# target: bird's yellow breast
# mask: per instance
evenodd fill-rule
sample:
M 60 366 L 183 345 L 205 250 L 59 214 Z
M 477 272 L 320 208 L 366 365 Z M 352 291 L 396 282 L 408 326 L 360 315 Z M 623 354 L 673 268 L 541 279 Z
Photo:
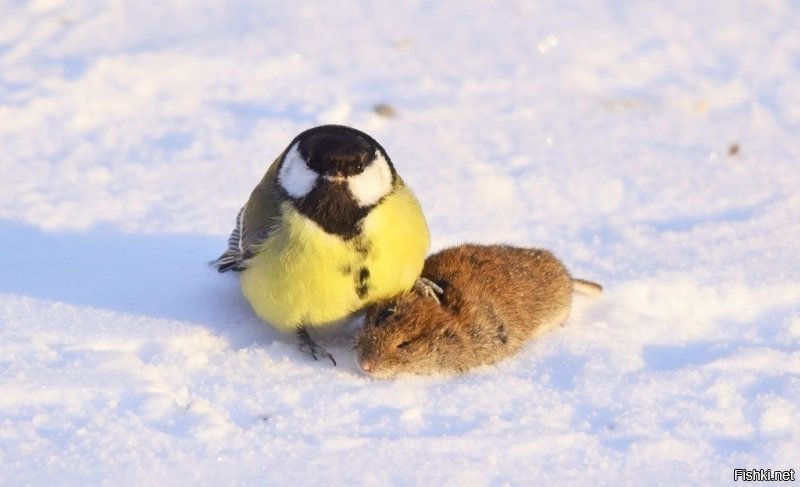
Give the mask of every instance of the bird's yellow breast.
M 318 225 L 295 210 L 289 202 L 283 202 L 277 229 L 262 245 L 251 260 L 247 269 L 240 273 L 242 291 L 258 316 L 278 328 L 289 330 L 301 325 L 323 326 L 340 320 L 371 303 L 409 290 L 421 272 L 429 245 L 429 232 L 419 203 L 407 187 L 400 185 L 364 218 L 361 235 L 346 241 L 324 231 Z

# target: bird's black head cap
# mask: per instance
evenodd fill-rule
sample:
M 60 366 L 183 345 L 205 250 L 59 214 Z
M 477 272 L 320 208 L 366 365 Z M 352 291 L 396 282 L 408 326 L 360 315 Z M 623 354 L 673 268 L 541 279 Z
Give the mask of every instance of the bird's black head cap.
M 339 125 L 323 125 L 306 130 L 299 134 L 292 143 L 299 142 L 298 149 L 301 155 L 311 169 L 323 176 L 342 176 L 347 177 L 359 174 L 370 164 L 375 157 L 377 151 L 387 162 L 394 178 L 395 171 L 390 159 L 381 145 L 376 142 L 373 138 L 365 133 L 350 127 Z

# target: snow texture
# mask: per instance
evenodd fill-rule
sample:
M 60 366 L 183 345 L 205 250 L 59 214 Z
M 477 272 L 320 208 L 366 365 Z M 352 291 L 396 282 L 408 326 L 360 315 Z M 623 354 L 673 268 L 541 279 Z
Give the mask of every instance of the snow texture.
M 499 2 L 343 1 L 332 2 L 4 0 L 0 7 L 0 485 L 361 485 L 732 484 L 734 467 L 800 469 L 800 51 L 800 4 L 789 0 Z M 234 274 L 220 275 L 206 263 L 223 252 L 237 212 L 268 166 L 298 132 L 320 123 L 345 123 L 361 129 L 378 139 L 421 201 L 430 223 L 434 250 L 462 242 L 500 242 L 550 248 L 580 277 L 599 280 L 607 289 L 600 299 L 578 298 L 569 325 L 530 344 L 511 360 L 461 376 L 373 381 L 358 372 L 348 347 L 353 325 L 317 337 L 338 357 L 338 368 L 299 353 L 293 341 L 258 320 L 242 299 Z

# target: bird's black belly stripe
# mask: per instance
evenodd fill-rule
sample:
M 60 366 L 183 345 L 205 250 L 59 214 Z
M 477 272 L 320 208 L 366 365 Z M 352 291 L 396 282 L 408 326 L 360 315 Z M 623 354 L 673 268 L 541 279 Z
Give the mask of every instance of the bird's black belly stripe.
M 356 291 L 358 296 L 363 299 L 367 296 L 369 288 L 369 283 L 370 273 L 368 267 L 361 267 L 358 272 L 356 276 Z
M 354 240 L 353 245 L 356 252 L 362 257 L 366 257 L 370 253 L 371 247 L 371 243 L 369 239 L 362 237 L 364 236 L 360 236 Z

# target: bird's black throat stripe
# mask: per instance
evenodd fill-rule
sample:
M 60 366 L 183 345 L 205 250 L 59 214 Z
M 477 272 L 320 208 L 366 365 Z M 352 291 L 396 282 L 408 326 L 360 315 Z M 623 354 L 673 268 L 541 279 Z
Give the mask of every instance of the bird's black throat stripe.
M 296 210 L 316 223 L 327 233 L 336 235 L 349 242 L 358 257 L 355 263 L 346 263 L 339 266 L 339 271 L 346 275 L 352 273 L 355 292 L 360 299 L 365 299 L 369 293 L 370 283 L 370 272 L 365 262 L 372 246 L 370 240 L 361 235 L 363 220 L 372 209 L 380 203 L 366 207 L 359 207 L 352 197 L 347 186 L 343 184 L 338 184 L 320 179 L 309 193 L 301 198 L 291 198 Z
M 377 205 L 359 207 L 352 197 L 346 185 L 320 180 L 308 194 L 301 198 L 292 198 L 295 207 L 299 212 L 319 225 L 325 232 L 339 236 L 345 240 L 349 240 L 359 235 L 364 217 Z

